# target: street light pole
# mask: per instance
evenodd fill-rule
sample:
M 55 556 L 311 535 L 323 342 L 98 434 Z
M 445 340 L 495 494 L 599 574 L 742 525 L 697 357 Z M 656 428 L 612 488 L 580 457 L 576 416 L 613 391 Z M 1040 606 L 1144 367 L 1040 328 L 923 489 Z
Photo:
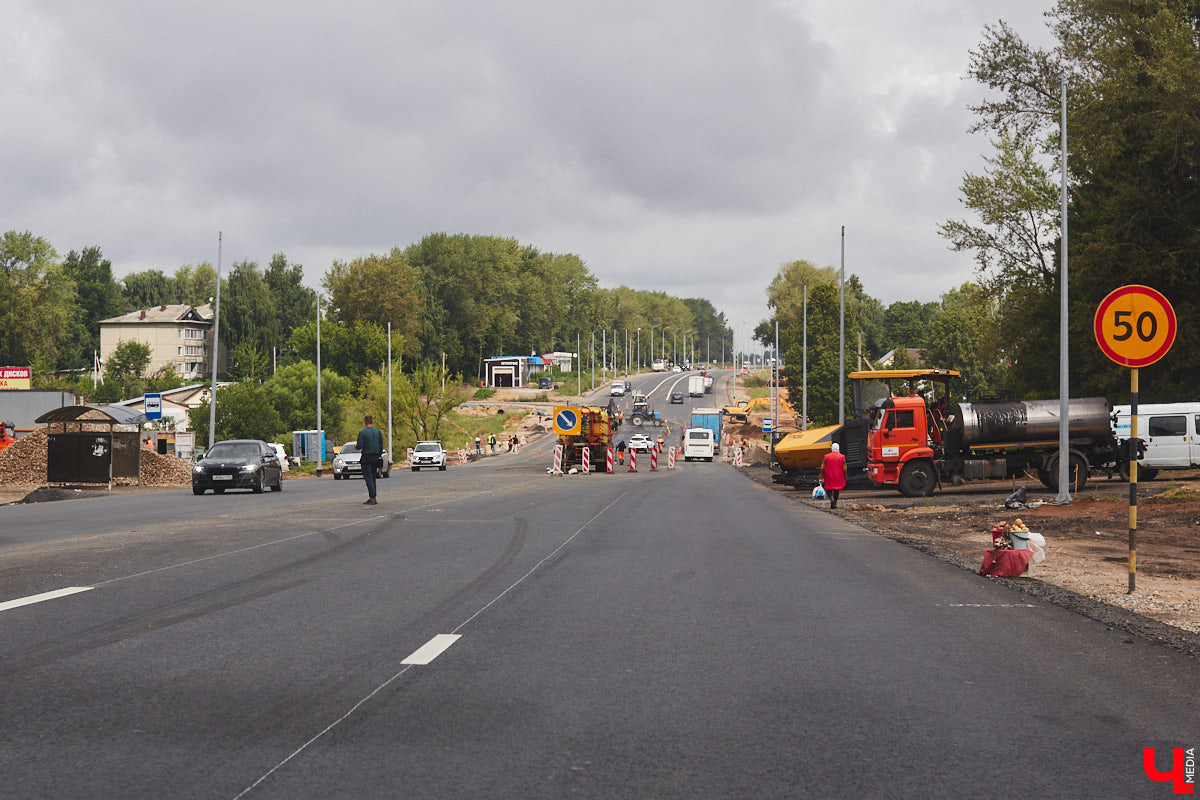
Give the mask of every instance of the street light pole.
M 322 400 L 321 389 L 321 350 L 320 327 L 321 316 L 320 311 L 320 294 L 318 293 L 316 298 L 317 330 L 316 368 L 317 382 L 317 432 L 318 444 L 316 477 L 321 477 L 323 469 L 323 460 L 324 442 L 321 411 Z
M 212 381 L 210 395 L 210 418 L 208 442 L 208 450 L 213 447 L 215 434 L 217 374 L 219 347 L 219 326 L 220 280 L 222 245 L 222 232 L 218 231 L 218 249 L 217 272 L 213 326 L 212 363 Z

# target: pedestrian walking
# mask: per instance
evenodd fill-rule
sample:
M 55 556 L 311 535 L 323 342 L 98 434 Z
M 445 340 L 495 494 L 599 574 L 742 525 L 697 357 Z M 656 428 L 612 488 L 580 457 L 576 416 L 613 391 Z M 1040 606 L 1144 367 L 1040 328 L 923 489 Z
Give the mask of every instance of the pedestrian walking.
M 481 455 L 481 440 L 479 435 L 475 435 L 475 452 L 477 455 Z
M 364 480 L 368 493 L 368 497 L 364 505 L 377 505 L 377 494 L 376 475 L 381 466 L 384 447 L 383 437 L 379 429 L 375 428 L 373 416 L 368 414 L 364 416 L 364 427 L 358 434 L 356 445 L 358 450 L 361 454 L 360 463 Z
M 624 440 L 621 440 L 618 444 L 616 448 L 618 456 L 619 462 L 622 466 L 624 463 L 624 459 L 627 446 Z
M 820 470 L 820 480 L 830 501 L 830 509 L 836 509 L 840 491 L 846 487 L 845 458 L 840 452 L 840 445 L 833 442 L 831 452 L 825 455 Z

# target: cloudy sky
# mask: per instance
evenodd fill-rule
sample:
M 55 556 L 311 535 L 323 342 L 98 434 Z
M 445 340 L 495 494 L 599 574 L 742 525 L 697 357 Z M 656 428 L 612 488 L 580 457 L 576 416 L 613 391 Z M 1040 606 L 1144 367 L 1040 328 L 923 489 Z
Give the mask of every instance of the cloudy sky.
M 578 253 L 604 286 L 628 286 L 709 298 L 733 323 L 738 336 L 767 315 L 764 290 L 781 263 L 802 258 L 825 266 L 840 263 L 840 226 L 846 227 L 846 264 L 881 301 L 929 300 L 974 275 L 970 255 L 950 253 L 936 224 L 961 213 L 958 190 L 964 170 L 980 170 L 988 141 L 965 132 L 982 89 L 963 77 L 984 25 L 1004 18 L 1032 42 L 1048 43 L 1044 14 L 1051 0 L 525 0 L 202 2 L 8 0 L 0 5 L 0 218 L 5 230 L 31 230 L 65 252 L 99 245 L 120 277 L 132 271 L 217 260 L 217 231 L 223 231 L 223 264 L 250 259 L 264 265 L 276 251 L 304 265 L 308 284 L 317 286 L 331 262 L 407 245 L 434 231 L 510 236 L 545 251 Z

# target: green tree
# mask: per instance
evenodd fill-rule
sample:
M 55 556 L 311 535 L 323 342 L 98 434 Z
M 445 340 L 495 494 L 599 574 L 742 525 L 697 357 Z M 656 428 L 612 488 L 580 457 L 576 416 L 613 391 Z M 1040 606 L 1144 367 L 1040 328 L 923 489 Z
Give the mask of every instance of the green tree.
M 926 366 L 958 370 L 963 377 L 956 387 L 970 397 L 999 389 L 1004 381 L 1003 363 L 998 343 L 998 324 L 995 301 L 979 286 L 966 282 L 961 286 L 942 295 L 940 306 L 932 321 L 930 333 L 924 353 Z
M 278 322 L 274 301 L 260 269 L 254 262 L 244 261 L 234 265 L 221 296 L 221 324 L 220 335 L 231 352 L 245 341 L 262 351 L 267 352 L 277 344 Z
M 147 270 L 128 274 L 122 280 L 124 299 L 124 308 L 128 310 L 144 309 L 163 304 L 172 304 L 176 302 L 176 292 L 172 281 L 160 270 Z
M 372 255 L 346 262 L 335 261 L 322 282 L 329 294 L 328 308 L 332 319 L 347 323 L 371 323 L 385 331 L 387 323 L 391 321 L 393 332 L 401 335 L 414 354 L 419 340 L 424 303 L 421 290 L 419 271 L 408 263 L 403 253 L 395 248 L 387 256 Z
M 215 441 L 234 439 L 260 439 L 266 441 L 273 441 L 284 436 L 287 432 L 284 422 L 272 404 L 265 389 L 255 383 L 239 383 L 217 388 L 216 429 Z M 189 412 L 191 427 L 196 433 L 197 440 L 207 443 L 209 430 L 210 404 L 206 401 Z
M 316 291 L 303 285 L 303 267 L 298 264 L 289 264 L 284 253 L 276 253 L 263 276 L 274 302 L 276 323 L 275 345 L 280 348 L 279 357 L 285 363 L 290 363 L 296 357 L 288 342 L 292 331 L 314 319 L 316 308 Z
M 105 362 L 104 373 L 104 383 L 93 392 L 93 396 L 100 402 L 114 402 L 141 396 L 146 390 L 146 372 L 151 359 L 151 348 L 142 342 L 131 340 L 121 340 Z
M 828 425 L 838 422 L 839 370 L 839 318 L 840 300 L 838 286 L 824 281 L 810 287 L 808 302 L 808 414 L 814 425 Z M 780 320 L 780 343 L 785 365 L 781 371 L 790 388 L 789 395 L 798 400 L 803 389 L 803 345 L 802 312 Z M 852 400 L 847 392 L 847 405 Z
M 173 302 L 195 306 L 203 306 L 215 300 L 216 286 L 216 270 L 205 261 L 195 266 L 185 265 L 178 268 L 171 279 Z M 226 291 L 224 284 L 222 290 Z
M 935 302 L 923 303 L 919 301 L 897 301 L 888 306 L 884 314 L 882 337 L 884 345 L 889 349 L 896 348 L 913 348 L 922 349 L 926 346 L 933 317 L 939 308 L 939 304 Z
M 72 332 L 72 316 L 76 314 L 77 298 L 74 284 L 57 261 L 57 254 L 48 241 L 29 232 L 8 231 L 0 240 L 0 364 L 25 365 L 39 364 L 42 371 L 57 365 Z
M 285 430 L 316 430 L 317 371 L 314 362 L 303 360 L 296 363 L 284 366 L 264 381 L 263 387 L 272 405 L 281 416 Z M 322 384 L 321 393 L 322 426 L 335 437 L 345 437 L 345 414 L 347 399 L 353 389 L 353 381 L 324 366 L 321 371 Z
M 988 99 L 976 107 L 979 130 L 1011 134 L 1019 143 L 1033 142 L 1048 153 L 1056 150 L 1060 100 L 1060 75 L 1070 75 L 1068 95 L 1070 198 L 1070 329 L 1073 393 L 1120 394 L 1126 376 L 1101 355 L 1090 333 L 1092 315 L 1102 297 L 1117 286 L 1134 283 L 1151 285 L 1169 297 L 1181 321 L 1200 316 L 1200 230 L 1194 222 L 1200 217 L 1200 120 L 1200 36 L 1195 3 L 1184 0 L 1146 0 L 1118 4 L 1109 0 L 1060 0 L 1048 15 L 1058 45 L 1052 50 L 1033 48 L 1004 23 L 986 28 L 983 43 L 973 54 L 969 74 L 989 89 Z M 1057 338 L 1057 299 L 1018 283 L 1001 298 L 1001 318 L 1011 321 L 1024 314 L 1024 337 L 1011 343 L 1009 355 L 1026 391 L 1039 392 L 1057 383 L 1057 359 L 1046 358 L 1046 342 Z M 1190 354 L 1200 343 L 1200 328 L 1181 324 L 1175 347 L 1162 361 L 1143 370 L 1143 398 L 1169 400 L 1192 396 L 1200 387 L 1200 378 L 1190 363 Z
M 268 357 L 258 342 L 251 340 L 244 340 L 233 348 L 231 355 L 232 363 L 231 374 L 238 380 L 261 381 L 266 375 L 269 366 Z
M 982 286 L 998 296 L 1009 286 L 1018 283 L 1054 291 L 1057 274 L 1054 257 L 1059 231 L 1059 189 L 1038 158 L 1034 141 L 1021 143 L 1005 131 L 996 145 L 997 155 L 987 159 L 988 167 L 982 175 L 967 174 L 962 183 L 963 204 L 979 218 L 978 224 L 965 220 L 948 221 L 939 227 L 940 234 L 951 242 L 953 251 L 974 251 Z
M 322 365 L 329 367 L 357 382 L 367 371 L 383 368 L 387 358 L 388 340 L 386 330 L 376 323 L 359 321 L 349 324 L 339 324 L 327 319 L 320 327 Z M 316 322 L 312 321 L 294 330 L 288 344 L 298 357 L 315 362 L 317 346 Z M 392 340 L 393 361 L 397 360 L 403 351 L 404 337 L 393 329 Z
M 441 425 L 447 413 L 462 402 L 461 376 L 449 374 L 438 365 L 431 362 L 421 362 L 410 375 L 396 371 L 393 377 L 393 417 L 400 419 L 400 425 L 409 431 L 415 440 L 436 440 L 441 438 Z M 377 396 L 379 389 L 383 389 L 383 418 L 386 419 L 386 379 L 375 374 L 367 384 L 367 390 Z
M 64 275 L 75 283 L 78 304 L 72 316 L 73 331 L 69 351 L 62 360 L 62 365 L 76 368 L 91 366 L 94 352 L 99 350 L 99 324 L 102 320 L 120 315 L 123 310 L 123 299 L 121 288 L 113 278 L 111 262 L 103 257 L 99 247 L 87 247 L 80 253 L 71 250 L 64 261 L 63 266 Z

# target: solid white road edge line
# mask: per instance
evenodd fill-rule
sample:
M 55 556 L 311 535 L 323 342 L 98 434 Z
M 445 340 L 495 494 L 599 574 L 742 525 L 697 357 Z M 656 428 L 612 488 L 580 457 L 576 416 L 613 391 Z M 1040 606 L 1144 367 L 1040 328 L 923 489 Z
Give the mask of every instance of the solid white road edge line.
M 457 641 L 462 636 L 458 634 L 437 634 L 431 640 L 403 660 L 400 664 L 407 665 L 427 665 Z
M 0 611 L 5 611 L 16 608 L 46 601 L 86 591 L 92 590 L 95 587 L 69 587 L 52 591 L 0 603 Z

